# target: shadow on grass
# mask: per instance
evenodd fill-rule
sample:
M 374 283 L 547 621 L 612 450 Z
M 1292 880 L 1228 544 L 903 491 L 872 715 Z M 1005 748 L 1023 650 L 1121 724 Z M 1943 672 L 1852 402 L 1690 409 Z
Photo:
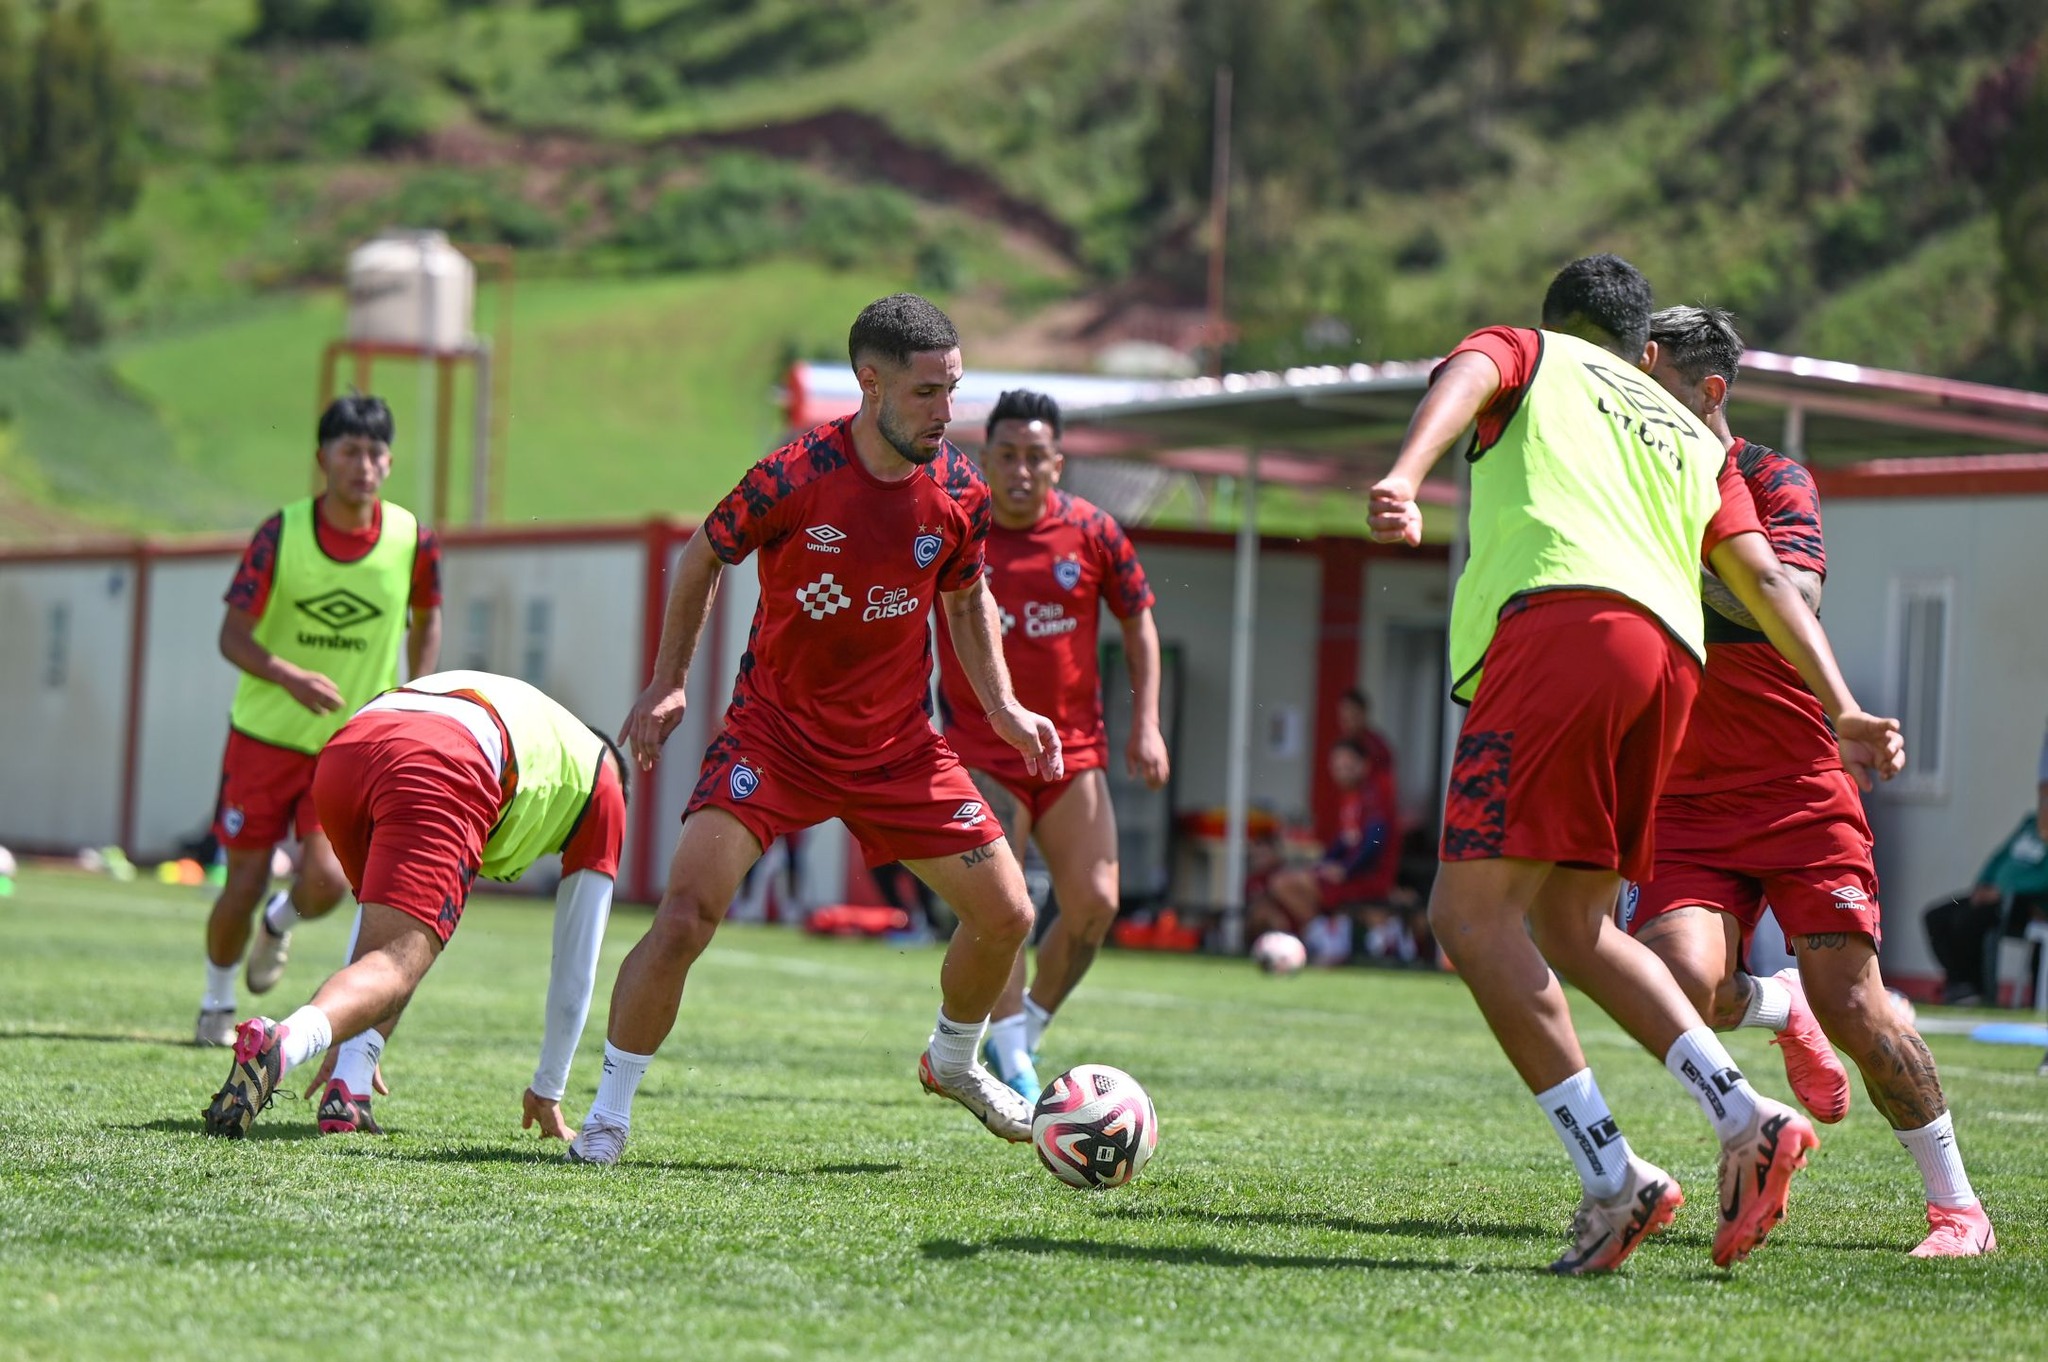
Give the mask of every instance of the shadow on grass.
M 95 1033 L 53 1030 L 0 1030 L 0 1043 L 12 1041 L 44 1041 L 77 1042 L 100 1044 L 129 1044 L 194 1048 L 189 1035 L 170 1035 L 143 1033 Z
M 863 1176 L 901 1172 L 905 1165 L 895 1163 L 849 1162 L 793 1168 L 735 1162 L 687 1161 L 641 1161 L 628 1157 L 619 1167 L 626 1170 L 683 1173 L 740 1174 L 793 1179 L 830 1176 Z M 503 1164 L 566 1164 L 561 1144 L 551 1141 L 547 1145 L 478 1146 L 395 1153 L 389 1156 L 398 1160 L 430 1163 Z
M 1009 1236 L 978 1243 L 950 1240 L 928 1240 L 920 1247 L 925 1258 L 943 1261 L 966 1260 L 991 1251 L 1049 1256 L 1070 1256 L 1117 1261 L 1203 1267 L 1292 1269 L 1351 1269 L 1549 1277 L 1545 1267 L 1461 1263 L 1442 1260 L 1254 1252 L 1213 1246 L 1150 1246 L 1083 1240 L 1063 1240 L 1032 1236 Z
M 1411 1218 L 1377 1221 L 1312 1213 L 1265 1212 L 1208 1212 L 1193 1208 L 1119 1208 L 1097 1211 L 1101 1217 L 1144 1222 L 1174 1218 L 1207 1224 L 1311 1228 L 1366 1235 L 1439 1238 L 1490 1238 L 1510 1240 L 1561 1241 L 1562 1235 L 1558 1226 L 1477 1223 L 1454 1219 Z
M 202 1121 L 197 1114 L 190 1118 L 160 1118 L 151 1121 L 122 1125 L 108 1125 L 105 1129 L 138 1132 L 160 1132 L 204 1138 Z M 320 1138 L 316 1128 L 285 1123 L 265 1124 L 259 1121 L 243 1138 L 248 1141 L 299 1141 Z

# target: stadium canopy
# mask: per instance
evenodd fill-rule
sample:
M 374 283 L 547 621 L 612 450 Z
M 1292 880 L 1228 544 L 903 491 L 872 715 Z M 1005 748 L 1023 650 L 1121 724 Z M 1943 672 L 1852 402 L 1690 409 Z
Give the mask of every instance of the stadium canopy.
M 968 371 L 958 392 L 954 434 L 960 444 L 979 444 L 981 425 L 1001 390 L 1023 386 L 1048 393 L 1062 404 L 1066 453 L 1240 481 L 1228 711 L 1225 941 L 1240 945 L 1246 857 L 1252 677 L 1259 542 L 1255 509 L 1260 482 L 1361 494 L 1389 468 L 1436 360 L 1312 367 L 1175 380 Z M 2017 474 L 2048 489 L 2048 394 L 1753 350 L 1745 355 L 1729 416 L 1732 428 L 1769 441 L 1819 471 L 1824 486 L 1843 477 L 1868 494 L 1892 480 L 1904 491 L 1923 468 L 1959 477 Z M 786 413 L 796 429 L 852 411 L 859 403 L 858 387 L 846 366 L 798 364 L 790 370 Z M 1423 502 L 1461 506 L 1463 460 L 1448 457 L 1420 493 Z M 1463 517 L 1451 516 L 1453 581 L 1464 560 Z M 1457 716 L 1446 713 L 1445 746 L 1454 743 Z

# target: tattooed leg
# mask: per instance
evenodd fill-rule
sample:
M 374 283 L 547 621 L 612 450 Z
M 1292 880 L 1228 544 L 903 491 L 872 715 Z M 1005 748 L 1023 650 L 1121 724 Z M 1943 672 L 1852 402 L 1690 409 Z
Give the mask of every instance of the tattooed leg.
M 1809 1005 L 1829 1039 L 1848 1053 L 1862 1072 L 1871 1102 L 1895 1130 L 1916 1130 L 1938 1119 L 1947 1108 L 1935 1064 L 1923 1039 L 1898 1013 L 1884 987 L 1874 945 L 1869 936 L 1854 931 L 1808 935 L 1794 939 L 1795 952 Z
M 1725 1031 L 1739 1024 L 1747 1008 L 1752 981 L 1736 967 L 1740 958 L 1740 926 L 1733 917 L 1701 905 L 1687 905 L 1656 916 L 1635 932 L 1636 939 L 1660 958 L 1693 1006 L 1711 1026 Z

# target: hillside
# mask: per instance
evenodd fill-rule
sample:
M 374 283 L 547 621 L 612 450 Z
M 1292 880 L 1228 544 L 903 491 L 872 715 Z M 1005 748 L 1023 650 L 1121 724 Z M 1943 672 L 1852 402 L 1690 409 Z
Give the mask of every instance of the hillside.
M 101 0 L 135 85 L 145 172 L 139 207 L 94 245 L 86 276 L 111 329 L 103 347 L 0 355 L 0 536 L 79 527 L 237 527 L 296 487 L 320 344 L 339 327 L 335 278 L 349 242 L 393 222 L 519 248 L 509 516 L 557 519 L 699 509 L 772 435 L 776 367 L 791 353 L 830 354 L 858 302 L 895 286 L 931 291 L 964 319 L 972 364 L 1085 365 L 1102 343 L 1130 335 L 1187 344 L 1199 336 L 1212 69 L 1227 60 L 1237 76 L 1228 362 L 1238 366 L 1409 356 L 1441 349 L 1474 323 L 1527 317 L 1547 271 L 1580 250 L 1614 248 L 1643 264 L 1663 295 L 1732 305 L 1757 343 L 1900 367 L 2036 384 L 2048 377 L 2048 307 L 2028 292 L 2026 223 L 2048 169 L 2024 152 L 2029 107 L 2048 107 L 2025 53 L 2048 27 L 2048 3 L 1753 0 L 1706 20 L 1603 3 L 1334 0 L 418 0 Z M 396 368 L 378 379 L 408 416 L 418 383 Z

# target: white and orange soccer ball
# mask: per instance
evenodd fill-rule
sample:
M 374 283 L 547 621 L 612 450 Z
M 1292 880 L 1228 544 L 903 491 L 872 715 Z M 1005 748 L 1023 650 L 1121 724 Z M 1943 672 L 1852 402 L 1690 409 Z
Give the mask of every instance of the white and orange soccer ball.
M 1084 1064 L 1066 1071 L 1045 1087 L 1035 1108 L 1031 1141 L 1041 1161 L 1060 1180 L 1075 1188 L 1096 1189 L 1120 1187 L 1137 1176 L 1153 1153 L 1158 1142 L 1158 1120 L 1150 1097 L 1131 1075 L 1107 1065 Z
M 1261 935 L 1251 944 L 1250 957 L 1264 973 L 1276 975 L 1291 975 L 1303 969 L 1308 961 L 1307 948 L 1297 936 L 1281 931 L 1270 931 Z

